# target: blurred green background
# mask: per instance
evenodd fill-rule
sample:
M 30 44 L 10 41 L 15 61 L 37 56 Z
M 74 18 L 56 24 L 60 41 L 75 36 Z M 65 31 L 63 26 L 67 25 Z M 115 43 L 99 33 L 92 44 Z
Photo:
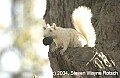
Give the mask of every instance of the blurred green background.
M 43 27 L 46 26 L 45 22 L 43 19 L 43 15 L 45 14 L 46 6 L 46 0 L 0 0 L 0 41 L 0 78 L 33 78 L 34 73 L 37 77 L 38 78 L 52 78 L 52 71 L 49 64 L 48 55 L 49 46 L 44 46 L 42 42 L 43 36 Z

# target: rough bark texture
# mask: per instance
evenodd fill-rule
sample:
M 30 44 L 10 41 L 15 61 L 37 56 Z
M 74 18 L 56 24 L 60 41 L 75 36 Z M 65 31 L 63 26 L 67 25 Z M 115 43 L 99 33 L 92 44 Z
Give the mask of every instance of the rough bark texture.
M 91 8 L 93 15 L 92 19 L 92 23 L 95 29 L 97 37 L 96 44 L 96 50 L 97 48 L 98 52 L 102 52 L 107 55 L 107 54 L 113 57 L 116 64 L 116 68 L 120 73 L 120 16 L 120 1 L 118 0 L 47 0 L 47 8 L 45 16 L 44 16 L 46 23 L 52 24 L 54 21 L 58 26 L 65 27 L 69 27 L 73 28 L 73 26 L 71 20 L 71 15 L 74 9 L 79 6 L 83 5 Z M 54 53 L 50 51 L 49 52 L 49 58 L 51 65 L 52 70 L 55 71 L 65 70 L 66 71 L 90 71 L 99 71 L 100 69 L 91 64 L 87 66 L 86 65 L 87 62 L 92 58 L 94 54 L 93 51 L 95 51 L 91 48 L 87 48 L 87 47 L 85 48 L 68 48 L 66 52 L 65 52 L 63 56 L 60 55 L 55 52 Z M 77 77 L 80 78 L 118 78 L 118 76 L 80 76 L 82 77 Z M 71 76 L 67 77 L 59 75 L 56 75 L 53 77 L 58 78 L 75 78 L 78 76 Z M 113 71 L 116 69 L 112 68 L 106 68 L 103 70 L 110 71 L 110 70 Z

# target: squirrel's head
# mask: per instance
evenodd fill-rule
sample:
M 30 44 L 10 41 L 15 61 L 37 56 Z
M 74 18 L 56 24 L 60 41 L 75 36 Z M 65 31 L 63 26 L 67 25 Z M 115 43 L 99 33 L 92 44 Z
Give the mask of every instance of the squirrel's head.
M 46 27 L 44 27 L 44 37 L 50 37 L 48 36 L 54 37 L 56 32 L 56 29 L 57 27 L 55 23 L 53 23 L 51 27 L 48 23 Z

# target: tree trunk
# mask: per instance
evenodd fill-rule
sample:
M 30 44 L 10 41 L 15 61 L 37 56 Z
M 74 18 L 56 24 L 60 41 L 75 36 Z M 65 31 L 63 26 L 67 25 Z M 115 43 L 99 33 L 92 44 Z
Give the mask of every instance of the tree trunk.
M 67 27 L 74 28 L 71 21 L 71 15 L 74 9 L 78 7 L 79 6 L 86 6 L 90 8 L 91 8 L 93 14 L 92 21 L 93 26 L 95 29 L 97 39 L 96 40 L 96 45 L 95 47 L 96 49 L 86 47 L 82 48 L 68 48 L 66 52 L 65 52 L 63 56 L 59 54 L 56 54 L 56 52 L 52 53 L 54 52 L 49 51 L 48 56 L 49 54 L 49 58 L 51 65 L 51 67 L 53 71 L 56 71 L 60 74 L 61 71 L 66 71 L 69 73 L 68 77 L 67 75 L 62 76 L 62 75 L 54 75 L 54 78 L 119 78 L 119 76 L 108 76 L 102 75 L 96 76 L 98 75 L 93 76 L 87 75 L 74 75 L 70 76 L 70 74 L 73 71 L 78 71 L 83 73 L 89 71 L 101 71 L 99 72 L 106 71 L 115 71 L 120 72 L 120 56 L 119 58 L 120 52 L 120 21 L 119 23 L 120 17 L 120 1 L 118 0 L 47 0 L 47 8 L 46 13 L 44 17 L 46 22 L 50 24 L 55 23 L 59 26 L 67 28 Z M 89 65 L 85 65 L 94 57 L 95 53 L 96 52 L 103 52 L 104 56 L 105 54 L 107 58 L 112 66 L 113 67 L 108 67 L 104 64 L 105 68 L 106 69 L 101 69 L 96 66 L 95 66 L 93 62 L 89 63 Z M 111 58 L 115 63 L 115 65 L 112 63 Z M 102 60 L 102 63 L 105 63 L 103 62 Z M 51 45 L 51 47 L 50 50 L 52 47 Z M 53 73 L 55 74 L 55 72 Z

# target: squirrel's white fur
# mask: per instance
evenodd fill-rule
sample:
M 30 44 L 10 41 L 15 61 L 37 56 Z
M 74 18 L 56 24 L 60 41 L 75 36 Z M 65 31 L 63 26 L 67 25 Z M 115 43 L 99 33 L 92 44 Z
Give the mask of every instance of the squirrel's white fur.
M 94 47 L 95 46 L 95 42 L 96 38 L 95 31 L 92 25 L 91 20 L 92 14 L 90 9 L 86 7 L 82 6 L 80 7 L 79 7 L 73 11 L 72 18 L 73 24 L 76 30 L 82 33 L 82 34 L 87 40 L 87 45 L 90 47 Z
M 92 18 L 91 10 L 86 7 L 80 6 L 82 7 L 79 7 L 73 11 L 72 18 L 73 24 L 75 28 L 76 29 L 69 28 L 65 28 L 57 27 L 55 23 L 54 22 L 52 26 L 49 26 L 49 23 L 46 29 L 45 30 L 44 37 L 48 37 L 50 36 L 52 37 L 54 42 L 55 42 L 56 46 L 57 47 L 53 48 L 53 51 L 60 47 L 63 47 L 63 49 L 61 49 L 61 54 L 63 54 L 68 47 L 85 47 L 83 46 L 87 44 L 89 47 L 93 47 L 95 46 L 95 42 L 96 38 L 95 32 L 91 22 L 91 16 Z

